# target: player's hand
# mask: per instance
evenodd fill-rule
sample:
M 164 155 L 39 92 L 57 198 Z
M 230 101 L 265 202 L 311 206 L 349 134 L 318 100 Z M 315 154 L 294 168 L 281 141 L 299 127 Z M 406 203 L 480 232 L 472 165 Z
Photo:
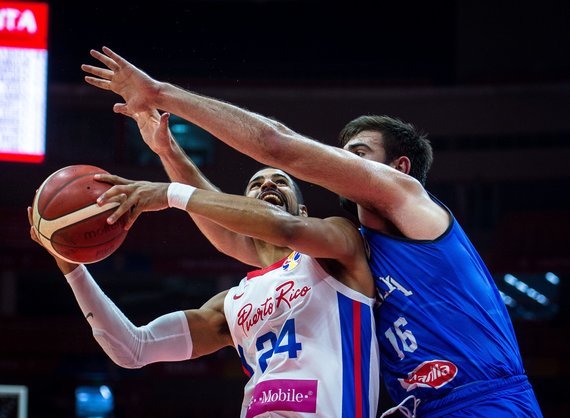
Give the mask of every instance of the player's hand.
M 136 122 L 140 131 L 144 141 L 150 148 L 154 152 L 160 156 L 172 149 L 172 144 L 175 140 L 170 131 L 168 122 L 170 115 L 169 113 L 163 113 L 162 115 L 155 109 L 147 111 L 134 113 L 130 111 L 128 107 L 123 104 L 116 104 L 113 109 L 116 113 L 120 113 L 126 116 L 133 118 Z
M 134 181 L 122 178 L 118 176 L 105 174 L 97 174 L 93 177 L 98 181 L 113 184 L 114 186 L 103 194 L 97 199 L 97 203 L 101 206 L 107 203 L 116 202 L 120 204 L 107 220 L 108 224 L 113 224 L 126 213 L 128 213 L 125 225 L 125 229 L 129 229 L 133 224 L 141 213 L 151 211 L 158 211 L 168 208 L 168 203 L 167 194 L 169 183 L 157 183 L 145 181 Z
M 55 259 L 61 271 L 66 274 L 74 270 L 78 265 L 74 263 L 70 263 L 62 259 L 45 247 L 39 238 L 37 230 L 33 224 L 32 215 L 32 208 L 27 206 L 27 211 L 28 219 L 30 226 L 30 236 L 32 240 L 48 251 Z
M 37 230 L 33 224 L 32 213 L 32 208 L 28 206 L 27 209 L 27 213 L 28 219 L 30 226 L 30 238 L 41 246 L 45 248 L 39 239 Z
M 105 67 L 98 67 L 86 64 L 81 65 L 81 69 L 85 72 L 92 75 L 85 76 L 85 81 L 92 85 L 105 90 L 110 90 L 119 95 L 125 100 L 129 112 L 134 113 L 151 110 L 154 106 L 152 102 L 158 91 L 160 83 L 152 78 L 141 70 L 108 48 L 103 46 L 102 52 L 95 50 L 90 50 L 90 55 L 102 63 Z

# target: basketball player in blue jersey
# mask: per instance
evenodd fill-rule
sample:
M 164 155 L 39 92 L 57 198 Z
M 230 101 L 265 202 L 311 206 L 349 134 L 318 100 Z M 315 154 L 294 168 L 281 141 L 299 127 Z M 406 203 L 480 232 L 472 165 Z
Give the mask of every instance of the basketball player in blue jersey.
M 119 213 L 130 212 L 129 227 L 140 213 L 174 207 L 208 220 L 250 242 L 247 247 L 255 249 L 257 262 L 261 268 L 251 272 L 236 286 L 213 297 L 200 308 L 166 314 L 141 327 L 136 327 L 102 291 L 85 266 L 68 263 L 55 255 L 57 264 L 66 277 L 98 343 L 114 362 L 126 368 L 138 368 L 154 362 L 186 360 L 214 352 L 226 346 L 234 346 L 249 379 L 245 386 L 241 417 L 351 417 L 372 418 L 376 416 L 379 393 L 379 357 L 374 318 L 375 287 L 366 258 L 362 239 L 356 227 L 348 220 L 337 217 L 324 219 L 308 217 L 300 191 L 293 179 L 281 170 L 266 168 L 255 173 L 248 183 L 245 196 L 235 196 L 176 183 L 133 182 L 109 174 L 98 179 L 116 184 L 102 196 L 100 203 L 121 201 L 112 218 L 118 220 Z M 31 237 L 38 242 L 37 233 L 32 226 Z
M 208 131 L 227 144 L 265 164 L 281 168 L 300 179 L 320 185 L 355 203 L 363 234 L 369 249 L 369 260 L 381 301 L 377 332 L 381 349 L 381 365 L 382 377 L 396 406 L 386 414 L 399 409 L 409 415 L 429 417 L 542 417 L 541 411 L 525 372 L 512 324 L 493 280 L 481 258 L 449 209 L 426 190 L 424 185 L 432 160 L 432 150 L 429 141 L 411 125 L 389 116 L 362 116 L 348 123 L 340 135 L 342 148 L 332 147 L 303 136 L 280 123 L 228 103 L 187 91 L 171 84 L 154 79 L 106 47 L 100 52 L 93 49 L 90 54 L 105 66 L 82 65 L 88 84 L 120 94 L 125 102 L 114 105 L 115 112 L 131 115 L 154 108 L 180 116 Z

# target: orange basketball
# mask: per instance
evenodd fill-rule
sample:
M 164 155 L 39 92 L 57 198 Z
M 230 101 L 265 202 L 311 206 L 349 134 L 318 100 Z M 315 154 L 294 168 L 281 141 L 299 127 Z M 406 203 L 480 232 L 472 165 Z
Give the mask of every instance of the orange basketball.
M 73 165 L 62 168 L 50 175 L 40 186 L 35 195 L 32 207 L 32 221 L 38 232 L 38 236 L 43 245 L 52 253 L 69 262 L 85 264 L 97 262 L 111 255 L 124 242 L 127 232 L 124 228 L 126 214 L 113 224 L 109 225 L 106 220 L 118 205 L 118 203 L 109 203 L 102 206 L 97 205 L 96 200 L 100 195 L 109 189 L 111 185 L 94 180 L 94 174 L 108 174 L 108 172 L 98 167 L 89 165 Z

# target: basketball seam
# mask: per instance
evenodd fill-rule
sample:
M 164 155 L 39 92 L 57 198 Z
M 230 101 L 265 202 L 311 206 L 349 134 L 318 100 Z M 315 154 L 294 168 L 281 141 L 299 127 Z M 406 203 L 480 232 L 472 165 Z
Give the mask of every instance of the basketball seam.
M 85 246 L 73 245 L 73 248 L 91 248 L 97 246 L 99 246 L 107 243 L 113 240 L 117 237 L 117 235 L 113 237 L 113 238 L 106 241 L 89 246 Z M 83 221 L 91 219 L 103 214 L 110 212 L 115 208 L 112 208 L 108 210 L 103 212 L 98 213 L 90 217 L 84 218 L 81 220 Z M 57 230 L 52 233 L 52 237 L 56 232 L 63 231 L 74 226 L 77 224 L 72 224 Z M 50 238 L 50 242 L 52 242 L 52 246 L 54 244 L 67 246 L 67 245 L 54 240 L 53 238 Z M 119 230 L 121 229 L 119 224 Z
M 119 206 L 119 202 L 110 202 L 100 206 L 94 203 L 87 206 L 54 219 L 43 219 L 44 221 L 42 231 L 47 233 L 51 231 L 48 239 L 50 239 L 54 232 L 64 229 L 83 221 L 88 220 L 109 212 L 113 209 L 115 209 Z M 73 218 L 79 216 L 79 218 L 72 223 L 66 225 L 61 228 L 60 222 L 66 218 L 75 219 Z M 94 209 L 93 214 L 90 216 L 82 217 L 81 211 L 91 210 L 89 209 Z
M 46 212 L 49 205 L 55 197 L 56 198 L 59 192 L 72 183 L 81 179 L 85 177 L 97 174 L 100 174 L 100 172 L 95 171 L 91 172 L 73 178 L 69 181 L 61 186 L 57 189 L 53 191 L 52 195 L 46 202 L 43 208 L 43 212 Z M 44 217 L 38 207 L 38 212 L 41 219 L 48 220 L 58 219 L 56 218 L 50 218 Z M 93 203 L 90 203 L 82 207 L 77 208 L 75 211 L 83 209 L 91 205 Z M 58 173 L 56 172 L 50 176 L 51 177 Z M 49 178 L 45 180 L 46 185 L 49 179 Z M 57 172 L 62 170 L 62 169 Z

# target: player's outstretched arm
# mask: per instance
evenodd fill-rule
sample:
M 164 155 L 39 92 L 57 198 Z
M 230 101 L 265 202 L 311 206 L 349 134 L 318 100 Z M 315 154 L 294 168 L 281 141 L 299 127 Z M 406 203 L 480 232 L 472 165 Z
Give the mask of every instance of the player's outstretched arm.
M 55 260 L 68 282 L 83 314 L 93 330 L 94 337 L 109 357 L 117 364 L 126 368 L 139 368 L 151 363 L 162 361 L 175 361 L 193 358 L 216 351 L 232 344 L 223 309 L 223 303 L 226 291 L 222 292 L 211 299 L 199 309 L 174 312 L 159 317 L 144 326 L 136 327 L 104 293 L 84 265 L 69 263 L 54 255 Z M 41 246 L 35 229 L 31 222 L 31 208 L 28 208 L 31 238 Z
M 334 276 L 350 287 L 371 297 L 374 295 L 374 286 L 365 255 L 362 239 L 356 227 L 345 218 L 336 217 L 324 219 L 305 216 L 306 211 L 296 216 L 275 205 L 255 198 L 212 192 L 196 189 L 185 204 L 181 199 L 179 208 L 185 208 L 188 212 L 203 215 L 228 229 L 277 246 L 289 248 L 317 258 L 335 262 Z
M 134 119 L 138 126 L 144 141 L 160 158 L 165 170 L 171 181 L 190 185 L 204 190 L 219 191 L 209 180 L 186 154 L 176 141 L 169 128 L 168 122 L 169 113 L 160 114 L 156 109 L 135 113 L 131 113 L 124 107 L 121 113 Z M 250 238 L 230 231 L 204 217 L 194 214 L 190 214 L 199 229 L 218 251 L 251 265 L 260 266 L 259 260 L 253 244 Z
M 180 361 L 198 357 L 201 355 L 216 351 L 224 346 L 231 345 L 231 341 L 223 312 L 223 301 L 226 291 L 216 296 L 202 308 L 194 310 L 172 312 L 161 316 L 143 326 L 135 326 L 102 290 L 84 265 L 79 265 L 76 269 L 65 275 L 82 312 L 92 329 L 94 338 L 110 358 L 118 365 L 125 368 L 139 368 L 151 363 L 167 361 Z
M 170 183 L 165 183 L 129 180 L 114 175 L 98 174 L 93 177 L 98 181 L 109 183 L 114 185 L 97 199 L 97 204 L 102 205 L 112 202 L 118 202 L 119 205 L 106 221 L 112 224 L 128 212 L 124 227 L 129 230 L 140 215 L 145 212 L 158 211 L 169 208 L 168 194 L 167 194 Z M 208 219 L 203 219 L 207 221 L 206 228 L 202 230 L 208 239 L 214 237 L 211 241 L 214 246 L 229 255 L 245 263 L 256 266 L 260 266 L 260 261 L 255 253 L 255 249 L 250 237 L 235 231 L 229 230 L 223 226 Z M 198 219 L 206 217 L 200 214 L 191 214 Z M 216 191 L 207 191 L 215 195 L 222 193 Z M 236 245 L 232 249 L 231 245 Z
M 288 247 L 308 254 L 318 258 L 341 258 L 345 254 L 352 255 L 352 241 L 345 238 L 345 230 L 338 227 L 338 219 L 343 219 L 342 225 L 350 223 L 343 218 L 329 218 L 334 221 L 292 215 L 282 208 L 255 198 L 205 190 L 178 183 L 157 183 L 142 181 L 134 181 L 107 174 L 97 174 L 94 179 L 115 185 L 98 198 L 97 203 L 102 205 L 114 202 L 120 203 L 107 220 L 111 225 L 127 213 L 125 228 L 130 228 L 141 213 L 174 207 L 198 215 L 205 217 L 226 229 L 236 233 L 267 242 L 280 247 Z M 353 226 L 354 237 L 361 237 Z
M 281 168 L 297 178 L 320 185 L 369 209 L 378 211 L 389 218 L 397 205 L 404 201 L 409 202 L 408 198 L 410 190 L 419 195 L 420 186 L 412 187 L 409 177 L 383 164 L 364 160 L 347 151 L 321 143 L 301 135 L 273 120 L 222 101 L 192 93 L 169 83 L 157 81 L 108 48 L 103 47 L 102 52 L 92 50 L 90 54 L 105 66 L 82 65 L 82 69 L 89 74 L 84 79 L 94 86 L 117 93 L 124 99 L 125 103 L 115 105 L 115 111 L 122 112 L 126 109 L 130 112 L 138 112 L 154 108 L 178 115 L 201 127 L 230 146 L 269 166 Z
M 113 223 L 128 212 L 127 229 L 142 212 L 173 207 L 204 217 L 233 232 L 272 244 L 279 247 L 290 248 L 317 258 L 335 260 L 343 267 L 346 284 L 366 294 L 373 293 L 373 284 L 365 257 L 361 236 L 355 226 L 346 219 L 337 217 L 324 219 L 293 215 L 281 208 L 270 203 L 254 198 L 204 190 L 177 183 L 166 184 L 162 183 L 136 182 L 111 175 L 96 175 L 97 179 L 116 185 L 99 197 L 98 204 L 104 204 L 116 201 L 120 203 L 113 214 L 109 217 L 109 222 Z

